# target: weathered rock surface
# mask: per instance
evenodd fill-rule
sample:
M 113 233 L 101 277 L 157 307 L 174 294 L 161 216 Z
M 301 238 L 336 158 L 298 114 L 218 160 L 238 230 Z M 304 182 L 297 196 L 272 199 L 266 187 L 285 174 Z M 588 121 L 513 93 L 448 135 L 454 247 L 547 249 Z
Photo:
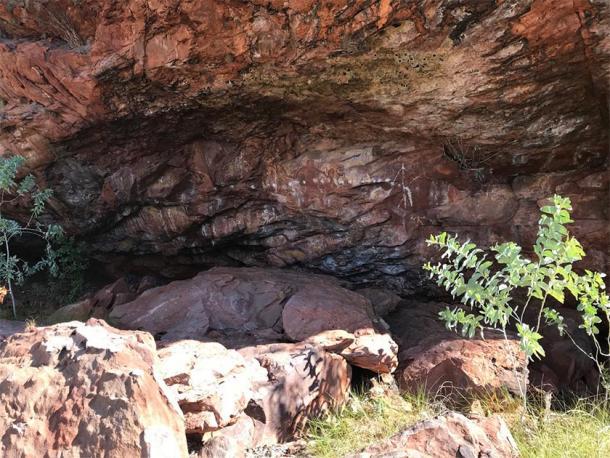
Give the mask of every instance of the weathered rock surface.
M 238 458 L 242 458 L 246 456 L 247 450 L 255 447 L 258 443 L 256 421 L 247 415 L 243 414 L 236 419 L 235 423 L 216 432 L 211 433 L 196 456 L 203 458 L 221 458 L 225 457 Z
M 159 373 L 173 393 L 184 414 L 186 432 L 201 434 L 217 430 L 236 422 L 248 404 L 258 386 L 268 381 L 267 371 L 254 359 L 245 360 L 237 351 L 227 349 L 219 343 L 183 340 L 171 344 L 159 351 Z
M 106 319 L 108 314 L 112 307 L 131 301 L 136 298 L 136 292 L 128 284 L 125 278 L 120 278 L 112 283 L 103 287 L 90 297 L 84 299 L 78 302 L 66 305 L 58 309 L 47 318 L 47 321 L 52 324 L 71 321 L 87 321 L 90 317 Z
M 370 303 L 366 298 L 346 289 L 334 287 L 329 288 L 319 284 L 312 288 L 303 288 L 289 298 L 282 311 L 282 324 L 285 332 L 293 341 L 300 341 L 324 331 L 336 329 L 354 332 L 360 329 L 372 328 L 374 324 L 372 319 L 374 315 Z
M 167 388 L 155 372 L 156 354 L 154 339 L 148 333 L 119 331 L 93 318 L 86 323 L 74 322 L 39 328 L 13 335 L 0 344 L 0 454 L 6 457 L 59 456 L 97 456 L 103 450 L 104 456 L 122 458 L 127 456 L 150 457 L 187 457 L 187 451 L 183 419 L 177 405 L 171 399 Z
M 308 338 L 304 341 L 319 346 L 326 350 L 343 356 L 351 365 L 366 369 L 381 374 L 394 372 L 398 364 L 398 346 L 389 334 L 380 334 L 371 329 L 360 329 L 353 334 L 346 331 L 338 330 L 326 331 Z
M 170 342 L 185 339 L 200 339 L 204 337 L 209 328 L 210 320 L 207 308 L 206 297 L 192 279 L 182 281 L 176 281 L 166 285 L 146 291 L 133 301 L 114 307 L 109 314 L 109 320 L 118 326 L 131 329 L 142 329 L 151 333 L 162 342 Z
M 441 390 L 454 391 L 459 393 L 484 394 L 499 392 L 505 389 L 514 394 L 521 395 L 525 393 L 527 381 L 527 361 L 525 355 L 520 349 L 519 341 L 515 338 L 505 340 L 501 334 L 486 332 L 486 339 L 457 338 L 446 340 L 428 339 L 417 346 L 401 351 L 399 357 L 401 366 L 396 373 L 396 379 L 401 389 L 415 392 L 422 388 L 433 395 Z
M 392 373 L 398 365 L 398 346 L 389 334 L 381 334 L 377 333 L 372 330 L 363 330 L 366 332 L 357 332 L 353 343 L 340 353 L 351 364 L 358 367 L 370 370 L 379 374 Z
M 389 315 L 386 319 L 402 351 L 403 350 L 416 346 L 425 340 L 431 337 L 435 337 L 439 339 L 452 339 L 456 338 L 456 334 L 445 327 L 439 318 L 439 312 L 445 309 L 449 304 L 440 302 L 412 299 L 404 301 L 396 312 Z
M 259 2 L 104 0 L 25 2 L 20 0 L 0 3 L 0 150 L 23 154 L 39 178 L 56 191 L 49 214 L 73 232 L 84 235 L 97 255 L 123 267 L 177 275 L 220 263 L 256 266 L 297 266 L 348 277 L 353 281 L 409 289 L 420 288 L 417 268 L 428 253 L 422 241 L 429 232 L 452 229 L 483 243 L 509 239 L 528 245 L 533 239 L 541 200 L 556 192 L 572 197 L 575 208 L 574 231 L 590 254 L 586 261 L 600 270 L 608 271 L 608 90 L 610 78 L 610 17 L 606 0 L 429 1 Z
M 307 421 L 346 401 L 351 378 L 351 370 L 344 358 L 326 351 L 320 346 L 309 343 L 283 343 L 243 347 L 238 351 L 228 350 L 218 343 L 184 340 L 170 344 L 160 351 L 160 373 L 173 392 L 184 413 L 187 431 L 193 439 L 201 437 L 201 444 L 193 443 L 194 453 L 201 457 L 244 457 L 247 450 L 266 445 L 272 446 L 292 440 L 300 434 Z
M 299 434 L 309 418 L 318 416 L 330 409 L 341 405 L 347 398 L 351 377 L 351 368 L 341 356 L 327 352 L 320 347 L 308 344 L 289 344 L 264 345 L 244 348 L 238 351 L 246 358 L 255 358 L 268 371 L 269 380 L 259 386 L 246 413 L 262 425 L 262 431 L 259 436 L 259 445 L 287 441 Z
M 85 321 L 89 319 L 93 312 L 92 304 L 90 299 L 85 299 L 77 302 L 65 305 L 54 311 L 47 319 L 48 324 L 56 324 L 64 322 L 77 321 Z
M 498 416 L 484 418 L 470 419 L 456 412 L 452 412 L 446 415 L 423 421 L 384 441 L 366 448 L 360 453 L 356 454 L 351 458 L 372 458 L 376 457 L 411 458 L 481 458 L 485 457 L 508 458 L 519 456 L 514 440 L 505 422 Z
M 199 274 L 190 280 L 176 281 L 164 286 L 146 291 L 134 301 L 114 307 L 109 316 L 117 325 L 133 329 L 144 329 L 161 338 L 162 343 L 182 339 L 199 339 L 204 337 L 209 330 L 250 332 L 258 330 L 269 330 L 281 334 L 285 332 L 292 340 L 302 340 L 325 330 L 338 329 L 353 331 L 363 328 L 374 328 L 376 319 L 370 303 L 366 298 L 339 286 L 338 282 L 330 277 L 297 273 L 273 269 L 247 268 L 214 268 Z
M 8 320 L 0 319 L 0 342 L 1 342 L 13 334 L 21 332 L 24 330 L 26 325 L 25 322 L 13 320 Z
M 406 302 L 398 312 L 388 318 L 400 347 L 398 368 L 395 375 L 399 386 L 402 390 L 417 391 L 422 388 L 435 395 L 439 390 L 458 393 L 460 397 L 465 394 L 485 394 L 506 389 L 517 395 L 523 394 L 527 380 L 527 360 L 520 348 L 518 339 L 510 335 L 507 341 L 500 332 L 486 331 L 483 340 L 479 337 L 471 339 L 465 338 L 445 329 L 438 317 L 438 312 L 445 308 L 446 304 L 419 302 Z
M 389 290 L 377 288 L 363 288 L 357 290 L 357 292 L 367 298 L 371 303 L 375 312 L 378 316 L 383 317 L 394 311 L 398 306 L 401 300 L 401 297 Z

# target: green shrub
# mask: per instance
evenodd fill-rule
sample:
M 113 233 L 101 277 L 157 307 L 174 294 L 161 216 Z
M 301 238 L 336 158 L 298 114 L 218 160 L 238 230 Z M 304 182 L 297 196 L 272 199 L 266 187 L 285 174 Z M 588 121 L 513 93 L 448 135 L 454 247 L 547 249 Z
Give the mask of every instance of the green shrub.
M 4 283 L 7 293 L 11 299 L 13 315 L 16 319 L 17 314 L 14 293 L 14 285 L 23 283 L 26 278 L 45 269 L 49 269 L 50 273 L 56 275 L 58 271 L 55 254 L 51 242 L 61 237 L 63 232 L 59 225 L 44 225 L 39 220 L 47 201 L 52 194 L 51 190 L 39 188 L 33 176 L 28 175 L 18 180 L 18 172 L 26 160 L 20 156 L 0 157 L 0 243 L 1 247 L 0 258 L 0 280 Z M 11 242 L 15 239 L 26 235 L 40 237 L 45 243 L 45 252 L 36 262 L 29 262 L 11 253 Z M 16 220 L 8 218 L 3 214 L 7 204 L 19 202 L 22 208 L 30 207 L 27 217 L 27 221 L 23 224 Z
M 582 275 L 573 270 L 573 264 L 585 256 L 582 246 L 567 230 L 566 225 L 573 222 L 569 216 L 572 209 L 570 199 L 555 195 L 549 205 L 542 207 L 537 237 L 533 250 L 536 259 L 530 259 L 522 255 L 522 248 L 513 242 L 498 244 L 491 247 L 493 259 L 471 242 L 460 242 L 457 237 L 444 232 L 430 237 L 426 243 L 442 250 L 442 260 L 436 264 L 427 263 L 424 268 L 437 283 L 471 309 L 472 314 L 462 308 L 446 309 L 439 314 L 449 329 L 461 329 L 462 334 L 472 338 L 478 330 L 482 335 L 485 326 L 502 330 L 506 338 L 507 325 L 514 324 L 519 336 L 522 349 L 530 359 L 544 356 L 544 351 L 540 343 L 541 338 L 540 329 L 543 323 L 557 327 L 561 334 L 566 334 L 579 349 L 597 363 L 601 373 L 600 357 L 607 356 L 597 339 L 602 319 L 610 325 L 610 303 L 603 279 L 606 274 L 585 270 Z M 591 354 L 579 347 L 564 325 L 563 318 L 558 311 L 549 305 L 549 297 L 563 305 L 567 293 L 577 300 L 577 309 L 582 315 L 581 327 L 591 337 L 595 347 L 595 354 Z M 525 314 L 528 308 L 534 308 L 536 319 L 531 323 L 525 322 Z M 514 299 L 519 290 L 525 292 L 525 300 L 521 303 Z

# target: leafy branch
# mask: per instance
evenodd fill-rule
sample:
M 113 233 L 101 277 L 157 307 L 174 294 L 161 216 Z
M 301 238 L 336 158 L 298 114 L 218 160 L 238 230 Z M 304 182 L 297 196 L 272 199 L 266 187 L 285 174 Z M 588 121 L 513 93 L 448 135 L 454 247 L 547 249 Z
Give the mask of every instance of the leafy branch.
M 0 280 L 6 285 L 6 289 L 11 299 L 13 315 L 17 317 L 14 290 L 14 285 L 23 283 L 26 278 L 45 269 L 49 269 L 51 274 L 56 275 L 58 270 L 56 254 L 53 249 L 51 242 L 60 238 L 64 232 L 59 225 L 44 225 L 38 221 L 44 210 L 46 202 L 52 195 L 52 190 L 39 188 L 33 175 L 28 175 L 21 179 L 17 179 L 19 170 L 25 164 L 25 159 L 19 155 L 11 157 L 0 157 Z M 45 242 L 45 254 L 32 264 L 11 253 L 11 243 L 14 239 L 27 235 L 38 237 Z M 31 205 L 27 222 L 23 225 L 16 220 L 5 217 L 3 213 L 6 206 L 19 200 Z

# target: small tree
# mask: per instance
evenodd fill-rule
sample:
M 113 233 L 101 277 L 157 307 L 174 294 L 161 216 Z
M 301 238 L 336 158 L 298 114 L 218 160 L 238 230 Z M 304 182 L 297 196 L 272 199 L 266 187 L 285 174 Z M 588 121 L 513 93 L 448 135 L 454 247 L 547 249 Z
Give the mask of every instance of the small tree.
M 17 317 L 14 290 L 15 284 L 22 284 L 27 277 L 48 268 L 52 274 L 57 274 L 56 256 L 52 248 L 51 242 L 62 235 L 62 228 L 57 225 L 44 225 L 39 220 L 46 202 L 52 194 L 51 190 L 38 188 L 34 176 L 30 175 L 17 179 L 19 170 L 25 164 L 25 159 L 19 155 L 9 157 L 0 157 L 0 244 L 1 248 L 0 263 L 0 279 L 4 284 L 7 292 L 11 299 L 13 316 Z M 29 262 L 11 253 L 11 242 L 16 238 L 29 235 L 41 238 L 45 243 L 45 254 L 34 262 Z M 27 221 L 23 224 L 13 219 L 5 217 L 4 212 L 7 205 L 18 201 L 25 206 L 31 206 L 27 216 Z
M 604 319 L 610 326 L 610 301 L 605 291 L 604 274 L 587 270 L 582 275 L 573 270 L 573 264 L 586 256 L 582 246 L 567 230 L 566 225 L 572 222 L 570 215 L 572 209 L 570 199 L 556 195 L 551 198 L 551 204 L 542 208 L 537 237 L 533 250 L 536 258 L 530 259 L 522 255 L 522 247 L 512 242 L 497 244 L 491 247 L 493 260 L 472 242 L 460 243 L 457 237 L 443 233 L 431 236 L 427 241 L 427 245 L 436 246 L 443 251 L 441 261 L 434 265 L 428 262 L 423 268 L 430 272 L 430 277 L 471 309 L 472 313 L 460 308 L 447 308 L 439 314 L 449 329 L 460 329 L 463 335 L 473 337 L 478 330 L 483 334 L 484 326 L 501 330 L 506 338 L 507 325 L 514 324 L 520 340 L 520 346 L 530 360 L 544 356 L 540 331 L 543 323 L 557 327 L 561 335 L 565 333 L 584 354 L 595 361 L 599 370 L 603 373 L 600 357 L 609 356 L 608 351 L 604 352 L 598 339 L 599 325 Z M 591 337 L 594 344 L 595 354 L 591 354 L 578 345 L 565 327 L 563 318 L 558 311 L 549 305 L 549 297 L 563 304 L 567 292 L 577 300 L 577 309 L 583 318 L 580 326 Z M 528 323 L 525 319 L 527 308 L 534 308 L 536 318 Z M 525 292 L 525 301 L 518 303 L 514 298 L 519 289 Z M 606 338 L 610 350 L 610 332 Z

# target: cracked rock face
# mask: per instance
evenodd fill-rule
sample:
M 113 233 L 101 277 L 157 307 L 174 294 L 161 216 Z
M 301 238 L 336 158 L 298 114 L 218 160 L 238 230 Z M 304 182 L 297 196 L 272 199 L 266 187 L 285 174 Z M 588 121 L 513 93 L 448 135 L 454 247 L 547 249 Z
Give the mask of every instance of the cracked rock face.
M 347 399 L 351 377 L 351 368 L 341 356 L 326 351 L 322 347 L 308 343 L 286 343 L 246 346 L 236 350 L 228 349 L 216 342 L 202 342 L 191 340 L 181 340 L 168 345 L 159 351 L 159 371 L 184 413 L 186 433 L 193 439 L 200 438 L 201 456 L 243 456 L 246 449 L 258 446 L 291 440 L 300 433 L 308 420 L 343 404 Z
M 527 246 L 534 240 L 540 201 L 556 192 L 571 197 L 575 206 L 573 231 L 587 249 L 589 266 L 606 271 L 608 259 L 608 91 L 610 76 L 610 17 L 605 0 L 431 1 L 332 2 L 306 1 L 191 2 L 175 0 L 101 0 L 28 2 L 15 0 L 0 4 L 0 150 L 25 155 L 32 170 L 56 192 L 48 217 L 61 221 L 69 231 L 84 235 L 100 258 L 112 261 L 113 267 L 150 270 L 173 276 L 220 264 L 285 267 L 296 266 L 347 277 L 357 283 L 383 285 L 406 291 L 419 287 L 421 258 L 429 255 L 421 242 L 431 231 L 454 230 L 485 244 L 509 238 Z
M 245 360 L 236 350 L 228 350 L 217 342 L 201 342 L 190 340 L 182 340 L 171 344 L 159 351 L 160 364 L 159 369 L 161 375 L 171 390 L 184 413 L 186 432 L 191 434 L 211 432 L 235 423 L 253 396 L 256 386 L 267 382 L 267 371 L 261 367 L 256 360 Z
M 155 373 L 156 355 L 155 343 L 151 335 L 143 332 L 120 331 L 99 320 L 92 319 L 84 323 L 75 321 L 42 328 L 36 328 L 10 336 L 0 346 L 0 455 L 10 457 L 49 456 L 96 456 L 103 449 L 105 456 L 118 458 L 128 456 L 156 457 L 161 449 L 167 456 L 186 457 L 187 451 L 183 418 L 178 406 L 169 396 L 169 390 Z
M 260 431 L 257 445 L 270 444 L 292 440 L 302 432 L 307 421 L 342 405 L 347 401 L 351 379 L 351 368 L 343 357 L 326 351 L 320 347 L 306 343 L 280 343 L 240 348 L 239 353 L 246 359 L 256 359 L 269 375 L 267 383 L 259 383 L 254 395 L 245 413 L 254 419 Z

